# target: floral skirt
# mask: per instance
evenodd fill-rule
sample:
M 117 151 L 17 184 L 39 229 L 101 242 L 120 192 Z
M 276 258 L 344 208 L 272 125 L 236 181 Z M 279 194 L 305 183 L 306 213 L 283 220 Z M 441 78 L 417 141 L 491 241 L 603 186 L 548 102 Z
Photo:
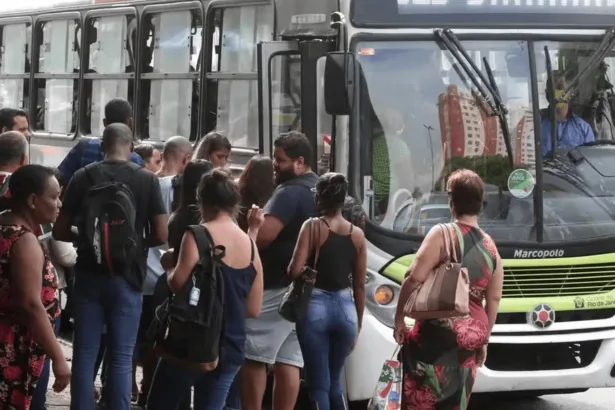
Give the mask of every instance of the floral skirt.
M 0 323 L 0 410 L 19 410 L 28 409 L 37 383 L 42 371 L 45 360 L 45 355 L 40 345 L 33 341 L 26 328 L 18 325 L 11 325 L 7 323 Z
M 403 365 L 403 385 L 402 410 L 463 410 L 467 408 L 477 372 L 476 358 L 478 350 L 487 341 L 487 327 L 482 321 L 468 317 L 466 318 L 417 322 L 407 334 L 405 342 L 400 354 Z
M 403 410 L 466 410 L 476 375 L 476 367 L 470 368 L 435 365 L 426 364 L 422 362 L 410 360 L 404 360 L 404 369 L 402 406 Z

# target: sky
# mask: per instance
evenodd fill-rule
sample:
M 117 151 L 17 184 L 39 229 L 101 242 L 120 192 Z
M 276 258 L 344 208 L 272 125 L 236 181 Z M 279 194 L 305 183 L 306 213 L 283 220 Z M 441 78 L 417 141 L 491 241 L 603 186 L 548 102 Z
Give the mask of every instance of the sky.
M 62 4 L 68 4 L 78 2 L 83 2 L 83 0 L 20 0 L 16 2 L 0 1 L 0 11 L 22 10 L 26 9 L 47 8 Z

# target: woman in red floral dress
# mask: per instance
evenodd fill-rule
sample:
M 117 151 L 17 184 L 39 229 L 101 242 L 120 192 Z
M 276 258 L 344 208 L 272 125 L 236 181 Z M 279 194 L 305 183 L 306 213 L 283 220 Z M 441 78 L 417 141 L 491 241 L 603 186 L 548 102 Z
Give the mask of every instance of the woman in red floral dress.
M 402 403 L 403 410 L 463 410 L 467 408 L 478 368 L 485 362 L 489 337 L 495 321 L 502 293 L 503 275 L 501 262 L 494 241 L 478 227 L 478 215 L 482 208 L 484 185 L 480 177 L 471 170 L 456 170 L 448 180 L 448 190 L 452 215 L 457 219 L 451 228 L 457 233 L 457 255 L 463 255 L 463 265 L 467 268 L 470 278 L 470 315 L 448 319 L 417 321 L 409 332 L 404 322 L 403 309 L 410 295 L 444 259 L 445 251 L 444 237 L 440 229 L 432 229 L 425 238 L 402 285 L 395 321 L 395 337 L 397 342 L 403 346 L 401 352 L 404 376 Z
M 67 387 L 70 378 L 70 370 L 53 330 L 52 321 L 59 313 L 55 272 L 35 234 L 40 224 L 54 223 L 61 205 L 59 200 L 60 188 L 52 170 L 39 165 L 26 165 L 11 175 L 9 186 L 11 209 L 0 216 L 0 410 L 28 410 L 33 392 L 44 365 L 47 353 L 51 358 L 56 379 L 54 390 L 60 391 Z

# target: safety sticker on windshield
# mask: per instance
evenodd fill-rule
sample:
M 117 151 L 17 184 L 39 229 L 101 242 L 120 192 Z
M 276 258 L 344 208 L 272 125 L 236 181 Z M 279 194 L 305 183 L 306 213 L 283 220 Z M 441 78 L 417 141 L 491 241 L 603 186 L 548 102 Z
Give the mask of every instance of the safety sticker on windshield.
M 509 175 L 507 184 L 509 191 L 514 197 L 521 198 L 525 198 L 531 195 L 534 189 L 535 185 L 535 181 L 533 175 L 528 171 L 524 169 L 516 169 Z

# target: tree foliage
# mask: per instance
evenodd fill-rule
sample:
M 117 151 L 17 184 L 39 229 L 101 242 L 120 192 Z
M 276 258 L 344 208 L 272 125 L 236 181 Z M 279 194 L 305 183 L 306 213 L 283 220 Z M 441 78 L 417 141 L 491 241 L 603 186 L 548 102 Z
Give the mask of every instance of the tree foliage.
M 470 169 L 477 173 L 483 180 L 486 184 L 490 184 L 498 187 L 504 191 L 508 191 L 507 183 L 509 175 L 513 170 L 523 168 L 527 169 L 529 166 L 518 165 L 514 167 L 510 166 L 508 158 L 502 155 L 481 155 L 483 156 L 461 157 L 454 157 L 447 160 L 444 172 L 437 184 L 436 190 L 444 190 L 447 179 L 455 170 L 462 169 Z

